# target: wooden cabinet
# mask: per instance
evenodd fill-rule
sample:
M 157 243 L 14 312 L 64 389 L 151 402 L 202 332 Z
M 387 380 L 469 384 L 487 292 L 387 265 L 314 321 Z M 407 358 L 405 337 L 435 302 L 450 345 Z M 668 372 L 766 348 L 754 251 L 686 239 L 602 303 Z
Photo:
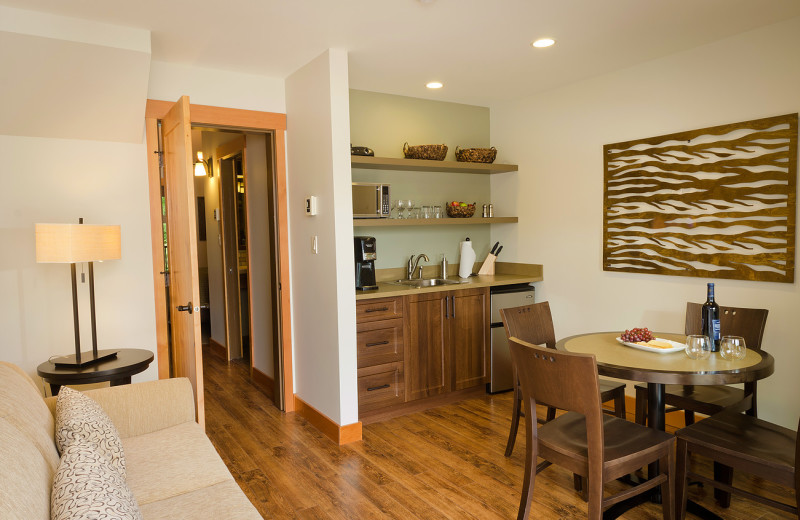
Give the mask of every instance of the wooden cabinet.
M 359 411 L 363 412 L 405 402 L 403 314 L 403 298 L 386 298 L 357 302 L 357 347 Z
M 410 296 L 406 297 L 405 335 L 408 347 L 405 351 L 406 381 L 405 387 L 407 400 L 413 400 L 441 394 L 449 390 L 449 353 L 447 347 L 449 340 L 449 293 L 436 292 Z
M 406 400 L 411 400 L 434 396 L 451 391 L 464 389 L 485 383 L 488 372 L 488 350 L 490 338 L 489 323 L 489 288 L 480 288 L 406 296 L 404 335 L 406 339 L 405 360 Z
M 459 390 L 488 382 L 490 335 L 490 305 L 489 292 L 488 288 L 475 290 L 459 291 L 454 291 L 452 295 L 450 333 L 450 343 L 452 378 L 452 390 Z

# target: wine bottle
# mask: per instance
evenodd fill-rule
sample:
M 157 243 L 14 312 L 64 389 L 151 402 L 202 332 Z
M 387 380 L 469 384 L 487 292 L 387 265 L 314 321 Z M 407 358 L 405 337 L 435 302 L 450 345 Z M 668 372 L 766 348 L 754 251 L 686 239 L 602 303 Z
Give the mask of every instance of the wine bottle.
M 701 330 L 702 334 L 708 336 L 712 347 L 712 352 L 719 352 L 720 336 L 719 306 L 715 301 L 715 296 L 714 283 L 707 283 L 707 301 L 702 305 L 701 324 Z

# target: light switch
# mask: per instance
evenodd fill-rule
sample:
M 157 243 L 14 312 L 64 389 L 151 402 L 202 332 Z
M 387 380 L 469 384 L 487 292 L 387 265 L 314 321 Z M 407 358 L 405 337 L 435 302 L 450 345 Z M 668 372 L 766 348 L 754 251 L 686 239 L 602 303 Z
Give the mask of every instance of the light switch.
M 313 236 L 312 239 L 312 250 L 314 254 L 318 254 L 318 236 Z
M 305 211 L 308 216 L 312 216 L 317 215 L 317 196 L 310 196 L 305 199 Z

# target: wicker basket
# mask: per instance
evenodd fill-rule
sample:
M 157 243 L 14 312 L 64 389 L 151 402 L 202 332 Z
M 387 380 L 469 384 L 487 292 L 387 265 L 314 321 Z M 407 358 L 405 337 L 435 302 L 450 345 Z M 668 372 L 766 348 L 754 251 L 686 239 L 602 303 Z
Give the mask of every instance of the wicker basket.
M 495 147 L 487 148 L 476 148 L 460 149 L 457 145 L 455 152 L 456 159 L 460 162 L 489 163 L 493 163 L 496 157 L 497 151 Z
M 455 218 L 469 218 L 473 216 L 475 212 L 476 207 L 476 203 L 473 203 L 466 206 L 453 206 L 449 204 L 446 205 L 446 210 L 448 217 Z
M 443 144 L 439 145 L 423 145 L 409 146 L 406 141 L 403 148 L 405 158 L 413 159 L 434 160 L 443 161 L 445 158 L 448 150 L 447 146 Z

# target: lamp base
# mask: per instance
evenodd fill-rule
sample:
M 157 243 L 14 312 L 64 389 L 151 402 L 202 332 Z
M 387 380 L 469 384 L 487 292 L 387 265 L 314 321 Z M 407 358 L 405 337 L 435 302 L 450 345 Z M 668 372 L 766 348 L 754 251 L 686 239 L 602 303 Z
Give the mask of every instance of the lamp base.
M 72 354 L 53 359 L 52 361 L 56 367 L 73 368 L 81 368 L 93 365 L 100 362 L 115 358 L 117 357 L 117 351 L 102 351 L 96 355 L 91 351 L 81 353 L 81 360 L 79 364 L 76 360 L 76 355 Z

